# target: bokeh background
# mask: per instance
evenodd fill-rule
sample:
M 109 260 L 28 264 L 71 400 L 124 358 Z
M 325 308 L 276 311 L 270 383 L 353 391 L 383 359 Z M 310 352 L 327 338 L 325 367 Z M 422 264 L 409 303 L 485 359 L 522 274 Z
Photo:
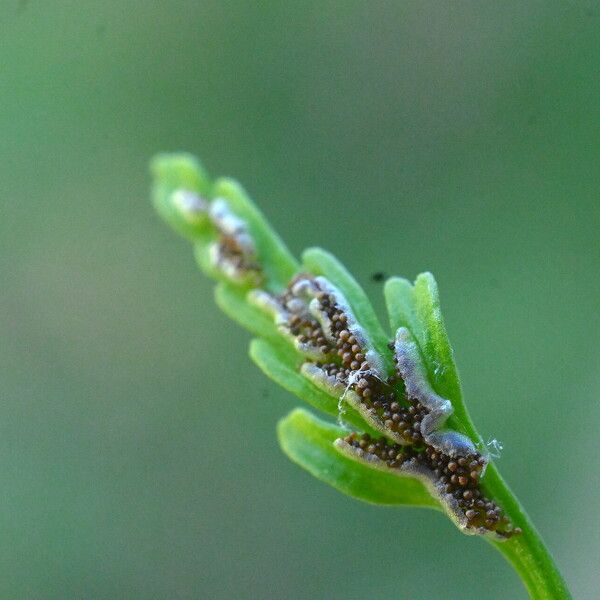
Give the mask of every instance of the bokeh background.
M 598 598 L 599 511 L 600 267 L 600 9 L 596 2 L 407 2 L 63 1 L 8 0 L 1 2 L 0 131 L 0 597 L 5 598 L 148 598 L 386 600 L 391 598 L 524 599 L 520 581 L 485 542 L 461 536 L 445 518 L 432 512 L 371 507 L 345 497 L 311 478 L 280 454 L 274 431 L 277 420 L 300 402 L 266 380 L 246 357 L 249 338 L 214 307 L 211 284 L 196 270 L 190 248 L 154 217 L 148 198 L 148 160 L 157 151 L 186 149 L 200 155 L 213 175 L 230 174 L 241 180 L 295 252 L 320 243 L 342 258 L 382 309 L 382 284 L 370 280 L 375 271 L 412 277 L 426 269 L 436 273 L 469 407 L 483 435 L 503 442 L 500 467 L 544 535 L 577 598 Z

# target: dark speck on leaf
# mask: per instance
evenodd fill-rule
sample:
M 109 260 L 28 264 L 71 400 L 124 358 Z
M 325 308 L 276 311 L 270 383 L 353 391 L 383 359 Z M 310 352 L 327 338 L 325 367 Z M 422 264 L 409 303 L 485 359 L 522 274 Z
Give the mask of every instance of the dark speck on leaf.
M 385 273 L 384 273 L 380 271 L 373 273 L 371 276 L 371 280 L 375 282 L 382 282 L 386 277 Z

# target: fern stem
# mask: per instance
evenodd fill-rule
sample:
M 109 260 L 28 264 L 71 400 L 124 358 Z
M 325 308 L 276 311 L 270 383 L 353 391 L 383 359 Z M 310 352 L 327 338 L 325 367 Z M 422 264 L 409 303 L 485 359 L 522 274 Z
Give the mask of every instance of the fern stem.
M 511 565 L 519 576 L 533 600 L 569 600 L 571 596 L 551 554 L 546 547 L 539 533 L 520 504 L 518 500 L 499 473 L 495 465 L 490 463 L 486 473 L 486 489 L 497 499 L 501 502 L 507 514 L 516 526 L 522 528 L 522 534 L 503 541 L 488 540 L 504 557 Z

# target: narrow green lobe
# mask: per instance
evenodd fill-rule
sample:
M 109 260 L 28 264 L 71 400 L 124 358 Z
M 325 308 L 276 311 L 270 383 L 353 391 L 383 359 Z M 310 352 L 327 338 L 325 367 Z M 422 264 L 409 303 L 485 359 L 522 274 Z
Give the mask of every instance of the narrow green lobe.
M 370 503 L 386 505 L 438 508 L 437 504 L 419 481 L 409 477 L 404 478 L 369 467 L 347 457 L 337 451 L 333 444 L 336 439 L 347 435 L 347 430 L 319 419 L 303 409 L 295 409 L 279 422 L 277 430 L 280 445 L 290 459 L 305 469 L 318 479 L 328 484 L 347 495 Z

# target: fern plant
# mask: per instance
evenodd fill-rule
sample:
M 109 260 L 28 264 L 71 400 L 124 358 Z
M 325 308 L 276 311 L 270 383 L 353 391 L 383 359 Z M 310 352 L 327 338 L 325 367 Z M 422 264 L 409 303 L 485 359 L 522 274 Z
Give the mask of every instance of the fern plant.
M 332 419 L 324 420 L 303 409 L 296 409 L 280 421 L 277 432 L 281 447 L 290 458 L 319 479 L 353 497 L 376 504 L 425 507 L 445 512 L 463 533 L 485 538 L 511 563 L 534 599 L 566 599 L 570 595 L 537 531 L 498 472 L 465 407 L 453 355 L 442 318 L 436 282 L 430 272 L 419 275 L 414 283 L 394 276 L 384 286 L 391 334 L 380 324 L 364 291 L 336 258 L 318 247 L 305 250 L 300 263 L 294 258 L 237 182 L 230 179 L 210 180 L 199 162 L 188 154 L 159 155 L 152 162 L 154 204 L 159 214 L 179 233 L 193 243 L 197 262 L 206 275 L 217 280 L 215 300 L 223 311 L 257 337 L 250 344 L 250 356 L 268 377 Z

